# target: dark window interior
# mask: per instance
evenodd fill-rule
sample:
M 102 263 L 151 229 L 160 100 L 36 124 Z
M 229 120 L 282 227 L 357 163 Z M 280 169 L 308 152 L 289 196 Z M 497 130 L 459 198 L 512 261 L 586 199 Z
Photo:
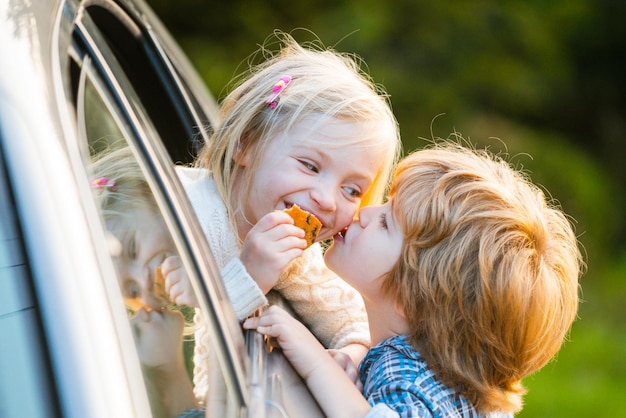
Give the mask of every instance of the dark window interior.
M 134 88 L 174 162 L 190 163 L 197 152 L 197 126 L 188 109 L 187 105 L 177 90 L 171 87 L 174 85 L 160 56 L 155 53 L 149 39 L 122 9 L 113 9 L 109 4 L 107 8 L 96 5 L 87 7 L 86 11 L 102 33 Z

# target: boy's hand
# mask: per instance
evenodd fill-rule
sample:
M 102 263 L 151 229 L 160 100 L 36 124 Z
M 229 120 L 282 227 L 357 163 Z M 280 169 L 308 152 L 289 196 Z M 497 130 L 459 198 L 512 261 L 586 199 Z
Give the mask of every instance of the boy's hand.
M 170 256 L 165 259 L 161 266 L 161 271 L 165 279 L 165 290 L 172 302 L 178 305 L 187 305 L 191 307 L 198 308 L 198 303 L 197 298 L 186 272 L 183 266 L 179 256 Z
M 244 241 L 240 259 L 250 274 L 265 294 L 271 290 L 277 282 L 280 275 L 291 261 L 302 255 L 307 244 L 304 238 L 304 231 L 300 228 L 295 226 L 292 218 L 287 214 L 281 211 L 275 211 L 265 215 L 249 232 Z
M 359 378 L 359 375 L 357 367 L 350 356 L 346 353 L 340 350 L 328 349 L 327 351 L 330 355 L 339 365 L 345 372 L 346 374 L 359 390 L 361 391 L 363 387 L 362 383 Z

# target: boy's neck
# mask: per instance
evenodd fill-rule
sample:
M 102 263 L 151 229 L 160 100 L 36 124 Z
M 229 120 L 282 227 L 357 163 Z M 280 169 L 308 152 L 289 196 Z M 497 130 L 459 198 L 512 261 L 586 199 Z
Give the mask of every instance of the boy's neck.
M 392 303 L 387 300 L 383 300 L 371 301 L 365 300 L 365 306 L 367 313 L 372 347 L 385 340 L 395 336 L 408 333 L 409 329 L 408 322 L 405 317 L 398 312 Z

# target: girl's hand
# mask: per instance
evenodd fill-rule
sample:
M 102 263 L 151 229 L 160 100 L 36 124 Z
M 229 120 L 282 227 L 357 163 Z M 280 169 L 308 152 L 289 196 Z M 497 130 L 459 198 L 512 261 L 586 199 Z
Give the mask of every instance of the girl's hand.
M 165 290 L 172 302 L 178 305 L 187 305 L 195 308 L 199 305 L 194 291 L 179 256 L 170 256 L 165 259 L 161 265 L 161 270 L 165 280 Z
M 323 364 L 324 362 L 333 361 L 324 348 L 310 331 L 300 322 L 294 318 L 283 309 L 277 306 L 269 306 L 260 317 L 252 317 L 245 320 L 242 326 L 246 329 L 256 329 L 257 332 L 275 338 L 284 355 L 290 362 L 296 371 L 305 379 L 318 369 L 318 364 Z
M 139 359 L 143 366 L 151 368 L 157 368 L 165 373 L 177 370 L 183 362 L 182 349 L 182 338 L 184 318 L 180 312 L 167 310 L 160 311 L 156 310 L 147 311 L 145 308 L 141 308 L 129 319 Z
M 262 334 L 274 337 L 286 357 L 298 373 L 304 380 L 307 386 L 327 416 L 365 416 L 371 408 L 358 388 L 354 386 L 342 367 L 331 356 L 310 331 L 301 323 L 292 317 L 284 310 L 276 306 L 270 306 L 261 316 L 247 319 L 242 326 L 248 329 L 255 329 Z
M 303 230 L 293 224 L 293 219 L 287 214 L 281 211 L 275 211 L 265 215 L 248 233 L 243 244 L 240 259 L 251 276 L 265 294 L 271 290 L 277 282 L 280 275 L 291 261 L 302 255 L 306 245 Z

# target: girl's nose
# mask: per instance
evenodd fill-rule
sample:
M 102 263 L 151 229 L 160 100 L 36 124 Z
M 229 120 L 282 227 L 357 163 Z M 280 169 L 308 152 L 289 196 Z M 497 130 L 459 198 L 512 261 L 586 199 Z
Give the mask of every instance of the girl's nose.
M 151 288 L 152 284 L 152 279 L 148 267 L 137 262 L 133 262 L 129 267 L 127 272 L 128 276 L 138 284 L 142 291 Z
M 312 200 L 316 203 L 319 208 L 324 211 L 333 212 L 336 210 L 336 197 L 334 193 L 332 188 L 322 183 L 316 188 L 311 192 L 311 196 Z
M 130 276 L 126 279 L 133 281 L 138 289 L 139 297 L 138 297 L 143 303 L 152 308 L 156 308 L 160 307 L 161 303 L 157 297 L 154 290 L 154 280 L 153 273 L 148 266 L 140 266 L 136 265 L 129 268 L 127 273 Z

